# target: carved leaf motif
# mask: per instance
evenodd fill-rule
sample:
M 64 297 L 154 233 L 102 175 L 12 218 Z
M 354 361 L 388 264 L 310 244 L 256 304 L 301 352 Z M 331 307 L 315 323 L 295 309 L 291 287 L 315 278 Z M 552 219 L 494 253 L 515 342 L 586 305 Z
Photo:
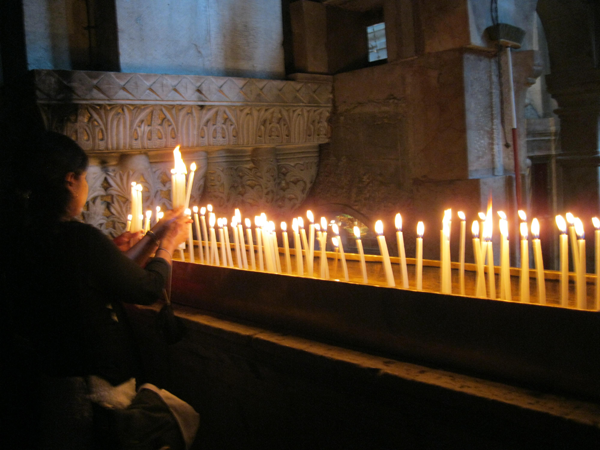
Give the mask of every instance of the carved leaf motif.
M 96 197 L 87 203 L 88 210 L 83 212 L 83 217 L 86 223 L 90 224 L 100 229 L 104 229 L 104 226 L 107 220 L 105 215 L 106 206 L 100 197 Z
M 108 204 L 108 209 L 112 215 L 111 220 L 112 218 L 115 222 L 119 222 L 125 224 L 127 220 L 127 216 L 130 214 L 130 210 L 129 201 L 122 201 L 119 197 L 113 196 L 112 202 Z

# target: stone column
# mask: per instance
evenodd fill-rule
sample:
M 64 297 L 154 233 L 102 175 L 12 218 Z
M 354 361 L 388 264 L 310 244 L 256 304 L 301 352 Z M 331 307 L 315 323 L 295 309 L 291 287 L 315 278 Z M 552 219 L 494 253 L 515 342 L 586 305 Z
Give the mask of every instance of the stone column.
M 312 73 L 319 73 L 324 74 L 328 72 L 328 62 L 326 46 L 327 35 L 326 8 L 322 4 L 303 0 L 290 4 L 291 23 L 293 36 L 294 61 L 297 72 Z

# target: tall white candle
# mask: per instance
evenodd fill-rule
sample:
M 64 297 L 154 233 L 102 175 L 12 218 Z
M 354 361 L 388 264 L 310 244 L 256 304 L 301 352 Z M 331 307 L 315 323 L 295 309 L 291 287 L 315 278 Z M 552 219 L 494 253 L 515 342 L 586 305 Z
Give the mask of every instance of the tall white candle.
M 236 261 L 237 267 L 241 269 L 243 268 L 243 264 L 241 256 L 239 236 L 238 228 L 237 224 L 236 217 L 234 216 L 231 223 L 233 235 L 234 235 L 234 247 L 236 255 Z
M 509 241 L 508 228 L 508 221 L 504 218 L 500 220 L 500 229 L 502 237 L 501 260 L 502 258 L 501 274 L 502 298 L 506 300 L 512 300 L 511 288 L 510 269 Z
M 321 234 L 322 232 L 321 241 L 321 257 L 323 274 L 323 278 L 329 279 L 329 271 L 327 253 L 326 255 L 327 235 L 328 225 L 325 217 L 321 217 Z
M 222 263 L 222 267 L 227 267 L 227 257 L 225 247 L 225 241 L 223 229 L 222 219 L 218 217 L 217 222 L 219 236 L 220 250 L 220 256 Z
M 205 246 L 206 262 L 207 264 L 211 264 L 211 257 L 209 251 L 209 238 L 207 230 L 207 226 L 205 216 L 207 208 L 206 207 L 202 207 L 201 209 L 200 207 L 201 220 L 203 236 L 205 240 L 204 244 Z M 200 242 L 200 245 L 202 245 L 202 242 Z
M 133 214 L 130 214 L 127 216 L 126 231 L 131 231 L 132 215 Z
M 220 265 L 217 247 L 216 233 L 214 227 L 216 223 L 216 218 L 215 214 L 211 212 L 209 216 L 210 234 L 211 243 L 210 247 L 210 263 L 218 266 Z
M 282 273 L 281 262 L 279 251 L 278 242 L 276 231 L 275 223 L 273 221 L 269 221 L 269 234 L 272 244 L 271 248 L 274 261 L 274 266 L 277 273 Z
M 424 224 L 422 221 L 419 221 L 417 225 L 416 253 L 416 289 L 420 291 L 422 290 L 423 259 L 423 246 Z
M 145 214 L 144 232 L 146 232 L 150 230 L 150 221 L 152 216 L 152 212 L 151 210 L 147 210 Z
M 242 264 L 244 269 L 248 271 L 248 262 L 247 257 L 246 246 L 243 229 L 242 220 L 241 214 L 239 209 L 235 209 L 235 213 L 236 221 L 238 228 L 238 234 L 240 242 L 240 248 L 242 259 Z
M 521 222 L 520 226 L 521 242 L 521 259 L 520 294 L 521 302 L 526 303 L 530 302 L 529 263 L 529 256 L 528 233 L 528 227 L 526 222 Z
M 579 218 L 575 218 L 574 224 L 577 237 L 578 253 L 579 260 L 578 269 L 576 274 L 577 286 L 577 309 L 587 309 L 587 294 L 586 271 L 586 254 L 584 232 L 583 222 Z
M 338 246 L 340 254 L 340 258 L 342 263 L 342 267 L 344 275 L 344 279 L 349 282 L 349 278 L 347 264 L 344 250 L 343 245 L 340 234 L 338 225 L 333 223 L 332 228 L 332 229 L 334 233 L 337 238 Z
M 441 237 L 441 243 L 443 247 L 443 260 L 441 264 L 443 274 L 442 277 L 442 293 L 451 294 L 452 290 L 451 273 L 450 241 L 451 225 L 451 218 L 452 210 L 449 209 L 444 211 L 444 216 Z
M 190 170 L 191 172 L 189 176 L 187 181 L 187 185 L 185 201 L 184 206 L 185 204 L 185 208 L 189 208 L 189 203 L 190 201 L 193 184 L 195 171 L 196 171 L 196 164 L 194 161 L 190 166 Z
M 257 251 L 259 262 L 259 270 L 264 272 L 264 261 L 263 257 L 262 238 L 262 225 L 261 220 L 259 216 L 255 216 L 255 229 L 257 244 Z
M 194 247 L 193 242 L 193 235 L 192 224 L 188 222 L 188 245 L 189 249 L 188 249 L 190 260 L 191 263 L 195 263 Z M 184 214 L 189 218 L 191 218 L 191 210 L 188 208 L 184 210 Z
M 533 244 L 535 266 L 536 268 L 537 282 L 538 298 L 540 304 L 546 304 L 545 276 L 543 262 L 541 244 L 539 237 L 540 233 L 539 221 L 535 218 L 534 218 L 531 225 L 531 230 L 533 237 L 532 246 Z
M 568 307 L 569 274 L 568 267 L 568 244 L 567 225 L 565 220 L 561 215 L 557 215 L 555 219 L 558 228 L 560 232 L 559 238 L 560 256 L 560 298 L 561 306 Z
M 297 272 L 298 276 L 303 276 L 304 274 L 303 262 L 302 249 L 300 241 L 299 227 L 297 218 L 293 218 L 292 227 L 294 234 L 294 243 Z
M 496 298 L 495 275 L 495 271 L 493 251 L 492 238 L 492 220 L 491 215 L 492 214 L 488 213 L 484 226 L 483 236 L 485 241 L 487 255 L 488 279 L 488 284 L 489 298 L 494 299 Z
M 391 266 L 391 263 L 385 237 L 383 234 L 383 222 L 380 220 L 378 220 L 375 225 L 375 230 L 378 235 L 377 239 L 379 246 L 380 251 L 382 258 L 382 262 L 385 274 L 388 287 L 395 287 L 395 282 Z
M 310 223 L 309 226 L 309 244 L 307 258 L 307 265 L 308 275 L 312 277 L 314 269 L 314 246 L 315 236 L 314 215 L 309 209 L 307 212 L 307 217 Z
M 398 212 L 395 218 L 395 224 L 397 231 L 397 241 L 399 257 L 399 261 L 401 276 L 402 287 L 407 290 L 409 286 L 408 280 L 407 267 L 405 249 L 402 227 L 402 216 Z
M 574 224 L 575 218 L 572 213 L 568 212 L 566 215 L 566 220 L 569 226 L 569 232 L 571 244 L 571 248 L 573 264 L 573 270 L 575 274 L 578 272 L 579 260 L 577 238 Z
M 363 283 L 367 284 L 368 282 L 364 252 L 363 246 L 362 244 L 360 230 L 358 226 L 354 226 L 353 230 L 356 238 L 356 242 L 359 253 L 360 262 L 363 279 Z
M 181 157 L 180 146 L 177 146 L 174 150 L 174 163 L 175 167 L 172 171 L 172 203 L 174 209 L 181 206 L 185 206 L 186 186 L 186 180 L 187 168 Z
M 286 264 L 286 268 L 287 274 L 291 275 L 292 273 L 292 269 L 291 258 L 289 248 L 288 235 L 287 230 L 287 226 L 286 222 L 281 222 L 282 236 L 283 243 L 284 247 L 284 251 Z
M 472 225 L 473 243 L 473 247 L 474 255 L 476 266 L 476 285 L 475 296 L 482 298 L 486 298 L 485 276 L 484 271 L 484 260 L 483 256 L 481 252 L 481 245 L 479 235 L 479 222 L 475 220 Z
M 464 212 L 460 211 L 459 210 L 458 215 L 461 221 L 460 230 L 459 253 L 459 274 L 460 294 L 465 296 L 465 251 L 466 229 L 466 218 Z
M 226 218 L 222 218 L 223 229 L 225 240 L 226 251 L 227 261 L 227 266 L 230 267 L 234 267 L 230 242 L 229 231 L 227 224 L 228 226 L 228 221 Z
M 593 217 L 592 221 L 595 228 L 595 273 L 596 277 L 595 294 L 593 309 L 597 311 L 600 307 L 600 221 L 597 217 Z
M 300 229 L 300 233 L 304 250 L 304 255 L 306 259 L 307 267 L 307 273 L 308 271 L 309 259 L 308 257 L 310 253 L 306 232 L 303 221 L 302 217 L 298 217 L 298 222 Z
M 161 211 L 161 207 L 159 206 L 156 207 L 156 212 L 154 224 L 156 224 L 159 220 L 159 215 Z
M 194 222 L 196 233 L 198 240 L 198 244 L 199 262 L 203 264 L 205 263 L 204 256 L 202 240 L 202 236 L 199 222 L 198 209 L 197 205 L 192 208 L 194 215 Z
M 245 221 L 246 229 L 246 233 L 248 240 L 250 258 L 251 264 L 251 268 L 252 270 L 256 270 L 256 266 L 253 240 L 251 228 L 251 222 L 249 218 L 246 218 Z

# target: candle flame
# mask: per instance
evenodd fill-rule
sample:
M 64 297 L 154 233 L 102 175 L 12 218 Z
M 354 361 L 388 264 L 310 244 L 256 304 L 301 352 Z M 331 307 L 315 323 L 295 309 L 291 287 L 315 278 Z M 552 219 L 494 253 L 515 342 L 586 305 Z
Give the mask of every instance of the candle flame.
M 355 237 L 358 239 L 360 239 L 361 236 L 360 229 L 358 226 L 354 226 L 353 230 L 354 232 Z
M 502 219 L 499 224 L 500 231 L 502 236 L 508 239 L 508 224 L 507 220 L 503 219 Z
M 157 216 L 157 217 L 159 220 L 163 218 L 164 216 L 164 212 L 160 211 Z
M 518 215 L 521 220 L 521 221 L 526 222 L 527 220 L 527 216 L 524 210 L 519 210 L 518 213 Z
M 597 217 L 593 217 L 592 220 L 593 226 L 594 226 L 596 230 L 600 229 L 600 221 Z
M 197 167 L 195 162 L 194 162 L 190 165 L 190 169 L 192 172 L 196 171 Z
M 188 208 L 186 208 L 184 212 L 184 215 L 189 216 L 191 215 L 191 210 Z
M 338 238 L 337 237 L 333 237 L 332 240 L 333 245 L 337 248 L 339 246 L 338 242 Z
M 138 184 L 135 186 L 136 190 L 141 191 L 143 190 L 143 186 L 140 184 Z
M 258 229 L 259 228 L 261 227 L 262 221 L 260 217 L 261 216 L 255 216 L 255 225 Z
M 302 217 L 298 217 L 298 224 L 300 228 L 304 228 L 304 221 Z
M 218 218 L 217 220 L 217 224 L 219 228 L 222 228 L 223 226 L 223 220 L 222 218 Z
M 567 232 L 567 224 L 565 220 L 562 215 L 557 215 L 555 218 L 556 223 L 559 230 L 563 234 Z
M 339 229 L 338 225 L 334 223 L 334 224 L 331 225 L 332 229 L 335 234 L 339 236 Z
M 205 208 L 207 207 L 202 207 L 200 210 L 201 215 L 204 216 L 205 214 L 207 209 Z
M 442 231 L 445 237 L 448 238 L 450 237 L 450 225 L 449 221 L 444 220 L 443 225 Z
M 213 210 L 213 208 L 211 204 L 208 204 L 207 206 L 207 210 L 210 212 L 214 211 Z
M 275 232 L 275 225 L 273 221 L 269 221 L 268 224 L 268 229 L 271 233 Z
M 381 220 L 377 220 L 375 226 L 375 230 L 377 234 L 382 235 L 383 233 L 383 223 Z
M 127 220 L 131 221 L 132 219 L 132 214 L 130 214 L 127 216 Z
M 197 214 L 199 209 L 198 208 L 197 206 L 193 206 L 192 211 L 193 209 L 194 214 Z
M 584 239 L 584 227 L 582 221 L 579 219 L 581 218 L 575 218 L 574 223 L 575 229 L 578 239 Z
M 465 219 L 466 221 L 466 217 L 464 212 L 463 211 L 459 211 L 457 214 L 460 219 L 464 221 Z
M 320 221 L 322 229 L 325 231 L 327 230 L 327 221 L 325 217 L 321 217 L 321 219 Z
M 267 217 L 265 212 L 264 214 L 264 212 L 260 214 L 261 223 L 265 225 L 269 224 L 268 223 Z
M 569 225 L 573 225 L 574 223 L 574 215 L 572 213 L 568 212 L 566 214 L 566 220 Z
M 185 164 L 183 160 L 182 159 L 180 149 L 179 151 L 180 146 L 178 145 L 174 150 L 174 160 L 175 164 L 174 173 L 179 174 L 187 174 L 187 169 Z
M 314 228 L 316 231 L 320 231 L 320 225 L 318 224 L 314 224 Z
M 227 227 L 228 221 L 228 219 L 226 218 L 222 218 L 222 222 L 224 227 Z
M 214 228 L 215 222 L 216 222 L 215 215 L 214 213 L 210 213 L 209 216 L 209 224 L 211 228 Z
M 247 228 L 251 228 L 251 220 L 248 218 L 245 219 L 245 224 Z
M 282 231 L 286 232 L 287 230 L 287 225 L 285 221 L 281 222 L 281 227 Z
M 294 218 L 292 224 L 292 228 L 295 233 L 298 233 L 298 222 L 297 218 Z
M 234 213 L 237 220 L 237 221 L 241 223 L 241 213 L 239 209 L 240 208 L 236 208 Z
M 483 227 L 482 236 L 484 240 L 489 241 L 492 239 L 492 221 L 486 219 L 486 220 L 483 225 Z
M 527 240 L 528 236 L 528 229 L 527 222 L 521 222 L 520 226 L 520 230 L 521 236 L 523 240 Z
M 308 220 L 312 223 L 314 223 L 314 217 L 313 213 L 309 210 L 308 210 L 306 215 L 307 215 Z
M 152 215 L 152 211 L 151 210 L 147 210 L 145 214 L 146 214 L 146 218 L 150 219 Z
M 400 213 L 397 213 L 395 217 L 395 225 L 398 231 L 402 231 L 402 217 Z
M 417 225 L 417 234 L 419 238 L 422 238 L 424 234 L 424 223 L 421 221 L 419 221 Z
M 497 213 L 500 218 L 504 220 L 508 219 L 507 218 L 506 214 L 502 211 L 498 211 Z
M 142 214 L 140 214 L 139 217 L 142 221 L 144 219 L 144 215 Z
M 485 221 L 486 220 L 486 216 L 485 213 L 481 212 L 480 213 L 479 211 L 478 216 L 482 221 Z
M 537 218 L 534 218 L 532 221 L 531 228 L 531 232 L 534 238 L 535 239 L 539 239 L 540 229 L 540 227 L 539 222 Z
M 231 220 L 231 226 L 235 228 L 237 225 L 237 221 L 235 216 L 233 216 Z
M 446 221 L 451 221 L 452 209 L 448 209 L 444 211 L 444 216 L 443 220 Z
M 474 220 L 472 224 L 472 226 L 471 230 L 474 238 L 479 238 L 479 222 L 476 220 Z

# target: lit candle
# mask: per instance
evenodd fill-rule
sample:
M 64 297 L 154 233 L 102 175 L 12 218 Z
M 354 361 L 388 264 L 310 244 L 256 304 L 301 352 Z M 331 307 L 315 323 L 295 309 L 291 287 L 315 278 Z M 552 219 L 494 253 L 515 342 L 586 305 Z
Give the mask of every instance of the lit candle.
M 328 261 L 326 252 L 327 238 L 327 221 L 325 217 L 321 217 L 321 238 L 320 242 L 321 252 L 321 262 L 322 278 L 329 279 L 329 274 Z
M 385 237 L 383 234 L 383 222 L 380 220 L 378 220 L 375 225 L 375 230 L 378 235 L 377 238 L 381 255 L 382 257 L 382 262 L 385 274 L 388 287 L 395 287 L 395 283 L 391 267 L 391 263 L 386 242 Z
M 566 220 L 569 226 L 569 232 L 571 243 L 571 247 L 574 273 L 578 272 L 579 259 L 578 252 L 577 238 L 574 223 L 575 218 L 572 213 L 568 212 L 566 215 Z
M 272 243 L 269 237 L 269 223 L 265 213 L 261 213 L 261 230 L 265 264 L 268 272 L 274 273 L 276 270 L 275 266 L 275 262 L 273 258 Z
M 142 202 L 142 196 L 141 192 L 143 188 L 142 185 L 135 182 L 131 182 L 131 214 L 132 218 L 131 222 L 130 231 L 134 233 L 138 232 L 143 230 L 143 223 Z
M 262 248 L 262 225 L 260 216 L 255 216 L 255 228 L 257 244 L 257 251 L 259 262 L 259 270 L 264 271 L 263 249 Z
M 406 260 L 405 247 L 403 238 L 402 223 L 402 216 L 398 212 L 395 218 L 395 224 L 397 231 L 397 241 L 401 273 L 402 287 L 407 290 L 409 286 L 408 282 L 407 265 Z
M 204 259 L 201 230 L 200 228 L 198 212 L 198 208 L 199 207 L 195 206 L 192 208 L 194 215 L 194 223 L 199 245 L 198 249 L 199 253 L 199 262 L 203 264 L 205 262 Z
M 159 215 L 161 211 L 161 207 L 159 206 L 157 206 L 156 209 L 156 216 L 155 214 L 156 219 L 154 223 L 156 224 L 159 220 Z
M 152 211 L 151 210 L 147 210 L 145 214 L 144 232 L 145 234 L 150 228 L 150 220 L 152 215 Z
M 181 157 L 180 146 L 177 146 L 174 150 L 174 160 L 175 166 L 172 172 L 172 203 L 174 209 L 181 206 L 185 206 L 186 198 L 186 180 L 187 168 Z
M 304 222 L 302 218 L 303 217 L 298 217 L 298 224 L 300 228 L 300 232 L 302 240 L 302 242 L 304 250 L 304 255 L 306 259 L 307 265 L 307 271 L 308 269 L 309 260 L 308 256 L 310 253 L 309 246 L 306 234 L 306 231 L 304 227 Z
M 421 291 L 422 289 L 423 259 L 423 246 L 424 224 L 422 221 L 419 221 L 417 225 L 416 253 L 416 286 L 417 290 Z
M 294 234 L 294 243 L 297 271 L 298 276 L 303 276 L 304 274 L 302 251 L 300 240 L 300 236 L 299 232 L 298 217 L 293 219 L 292 227 Z
M 484 226 L 483 235 L 487 249 L 488 284 L 489 298 L 494 299 L 496 298 L 495 275 L 495 270 L 493 253 L 492 236 L 492 230 L 493 228 L 492 223 L 491 212 L 487 217 Z
M 533 237 L 533 241 L 532 241 L 534 253 L 534 260 L 536 269 L 537 281 L 537 286 L 539 302 L 541 304 L 546 304 L 545 283 L 545 278 L 540 238 L 539 240 L 540 230 L 538 219 L 534 218 L 531 225 L 531 230 Z
M 451 214 L 451 210 L 445 210 L 442 225 L 442 229 L 440 232 L 440 261 L 441 283 L 441 293 L 447 294 L 451 294 L 451 273 L 449 249 L 450 227 L 450 221 L 449 214 Z
M 577 242 L 578 246 L 578 255 L 579 259 L 578 270 L 576 274 L 577 286 L 577 309 L 587 309 L 587 295 L 586 272 L 586 254 L 583 223 L 579 218 L 575 218 L 574 225 L 578 240 Z
M 272 247 L 271 248 L 274 262 L 274 266 L 277 273 L 282 273 L 281 264 L 281 260 L 279 255 L 279 251 L 278 242 L 277 238 L 275 225 L 273 221 L 269 221 L 269 236 L 272 243 Z
M 127 216 L 126 231 L 131 231 L 132 215 L 133 214 L 130 214 Z
M 465 251 L 466 229 L 466 218 L 464 212 L 458 211 L 458 216 L 461 220 L 460 234 L 459 251 L 459 271 L 460 293 L 461 295 L 465 295 Z
M 223 230 L 225 241 L 226 252 L 225 253 L 227 257 L 227 266 L 230 267 L 234 267 L 233 264 L 233 260 L 232 255 L 229 235 L 228 222 L 227 218 L 222 218 Z
M 309 241 L 308 254 L 306 255 L 307 259 L 307 265 L 308 275 L 312 277 L 314 268 L 314 244 L 315 236 L 314 215 L 309 209 L 307 212 L 307 217 L 310 222 L 309 227 Z
M 207 208 L 203 206 L 200 210 L 201 218 L 202 230 L 205 241 L 205 245 L 206 261 L 207 265 L 212 263 L 212 258 L 209 252 L 209 237 L 208 235 L 206 222 L 205 215 Z
M 364 252 L 363 246 L 360 237 L 361 237 L 360 230 L 358 226 L 354 226 L 353 230 L 356 238 L 356 242 L 359 253 L 360 262 L 363 279 L 363 283 L 367 284 L 368 282 Z
M 560 254 L 560 290 L 561 294 L 560 298 L 562 307 L 568 307 L 569 272 L 568 274 L 568 245 L 567 224 L 562 215 L 557 215 L 555 219 L 558 228 L 560 232 L 559 240 Z
M 476 220 L 474 220 L 472 225 L 473 243 L 473 248 L 477 272 L 476 281 L 476 291 L 475 296 L 482 298 L 486 298 L 485 276 L 484 271 L 484 259 L 482 255 L 481 249 L 481 245 L 479 237 L 479 222 Z
M 190 222 L 188 225 L 188 242 L 190 261 L 191 263 L 195 263 L 194 247 L 193 242 L 193 234 L 192 225 Z M 192 218 L 191 217 L 191 210 L 187 207 L 184 212 L 185 216 Z
M 340 255 L 341 262 L 345 280 L 349 282 L 349 278 L 347 264 L 345 257 L 345 254 L 342 241 L 341 239 L 338 225 L 334 223 L 333 225 L 332 223 L 332 229 L 337 238 Z
M 187 189 L 185 201 L 185 208 L 188 208 L 190 200 L 192 189 L 193 184 L 194 176 L 196 169 L 196 164 L 197 163 L 193 162 L 190 167 L 191 172 L 188 178 L 187 183 Z
M 509 241 L 508 228 L 508 223 L 504 215 L 499 224 L 502 238 L 501 257 L 501 277 L 500 281 L 502 289 L 501 290 L 501 298 L 508 300 L 512 300 L 511 290 L 510 269 Z
M 243 268 L 243 264 L 241 256 L 239 238 L 236 217 L 234 216 L 231 223 L 234 237 L 234 246 L 236 255 L 236 259 L 237 267 L 241 269 Z
M 248 263 L 246 249 L 246 245 L 243 230 L 242 219 L 241 214 L 239 209 L 235 209 L 235 213 L 236 221 L 238 228 L 238 232 L 240 243 L 240 248 L 242 259 L 243 268 L 248 270 Z
M 597 217 L 593 217 L 592 221 L 595 228 L 595 261 L 596 283 L 596 287 L 594 304 L 593 309 L 597 311 L 600 307 L 600 221 Z
M 216 236 L 214 227 L 216 223 L 216 219 L 215 214 L 211 212 L 209 215 L 210 235 L 210 264 L 220 265 L 218 254 Z
M 528 303 L 530 302 L 529 263 L 528 229 L 527 223 L 522 221 L 520 225 L 521 241 L 521 263 L 520 292 L 521 302 Z
M 285 256 L 287 273 L 290 275 L 292 274 L 292 269 L 290 253 L 289 248 L 288 235 L 287 230 L 287 226 L 286 222 L 281 222 L 282 236 L 283 243 L 284 247 L 284 252 Z
M 251 262 L 251 266 L 252 270 L 256 270 L 256 266 L 253 239 L 251 229 L 251 222 L 249 218 L 245 219 L 246 230 L 246 234 L 248 239 L 249 249 L 250 258 Z
M 316 232 L 316 240 L 317 242 L 318 240 L 320 249 L 322 249 L 323 245 L 321 240 L 322 236 L 322 234 L 320 230 L 320 225 L 315 223 L 314 228 Z M 323 260 L 323 256 L 321 252 L 320 261 L 320 276 L 323 280 L 325 276 Z

